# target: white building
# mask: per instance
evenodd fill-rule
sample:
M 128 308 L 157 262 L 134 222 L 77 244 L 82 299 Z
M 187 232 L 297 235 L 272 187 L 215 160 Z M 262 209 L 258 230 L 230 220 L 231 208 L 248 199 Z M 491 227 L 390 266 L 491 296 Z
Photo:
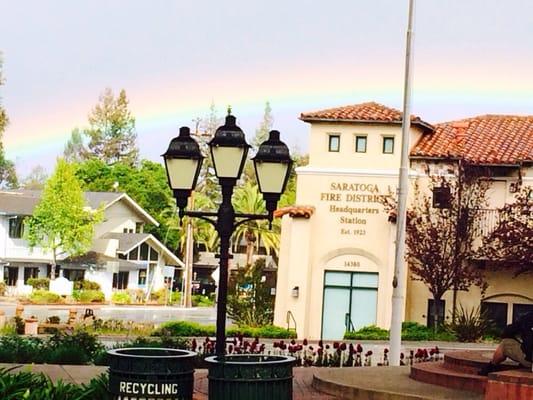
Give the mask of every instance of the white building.
M 89 253 L 79 257 L 70 257 L 64 253 L 58 256 L 57 276 L 63 276 L 71 281 L 85 279 L 99 283 L 106 298 L 110 298 L 113 290 L 130 289 L 157 290 L 164 285 L 164 273 L 173 270 L 163 267 L 168 266 L 182 269 L 183 263 L 153 235 L 143 232 L 145 223 L 158 226 L 158 222 L 125 193 L 109 192 L 85 192 L 86 204 L 94 210 L 103 205 L 104 217 L 102 222 L 95 226 L 93 242 Z M 34 277 L 49 277 L 52 255 L 39 248 L 30 249 L 24 237 L 24 219 L 31 215 L 40 198 L 41 191 L 16 190 L 12 191 L 0 191 L 0 278 L 6 282 L 10 294 L 26 294 L 32 291 L 27 284 L 28 279 Z

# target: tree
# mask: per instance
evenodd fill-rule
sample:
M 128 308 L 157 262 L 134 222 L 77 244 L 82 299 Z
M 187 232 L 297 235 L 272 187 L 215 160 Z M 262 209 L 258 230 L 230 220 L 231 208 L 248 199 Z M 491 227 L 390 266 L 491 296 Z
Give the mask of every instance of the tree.
M 435 309 L 433 310 L 434 328 L 438 329 L 441 303 L 441 298 L 447 290 L 467 290 L 472 284 L 485 288 L 483 273 L 469 262 L 475 255 L 473 244 L 475 237 L 475 219 L 479 208 L 484 204 L 487 185 L 469 169 L 460 167 L 459 178 L 432 177 L 429 186 L 437 200 L 437 204 L 433 203 L 433 198 L 424 194 L 417 183 L 414 189 L 414 200 L 407 213 L 406 232 L 406 257 L 414 279 L 422 281 L 427 286 L 433 297 Z
M 84 130 L 84 134 L 89 138 L 88 149 L 90 156 L 98 158 L 111 165 L 118 162 L 122 162 L 129 165 L 135 165 L 138 160 L 138 155 L 139 151 L 136 142 L 137 136 L 135 130 L 135 120 L 128 108 L 129 103 L 123 88 L 116 99 L 110 88 L 107 88 L 99 98 L 99 102 L 89 114 L 89 128 Z
M 268 254 L 277 253 L 279 249 L 280 241 L 280 224 L 279 220 L 274 220 L 271 231 L 267 220 L 252 220 L 238 226 L 234 233 L 234 247 L 236 247 L 244 240 L 246 244 L 246 267 L 252 265 L 253 256 L 256 249 L 258 249 L 261 245 L 264 246 Z M 258 186 L 249 182 L 247 182 L 236 189 L 233 199 L 234 208 L 237 213 L 258 214 L 266 214 L 266 208 L 262 195 L 259 191 Z
M 268 139 L 269 133 L 272 129 L 274 120 L 272 113 L 272 109 L 268 100 L 265 104 L 263 119 L 258 129 L 256 130 L 255 135 L 252 141 L 252 145 L 255 151 L 259 147 L 261 143 L 262 143 Z
M 47 179 L 47 175 L 46 171 L 43 166 L 38 165 L 33 168 L 23 181 L 21 186 L 25 189 L 32 190 L 43 190 L 44 186 Z
M 495 229 L 487 236 L 483 238 L 483 242 L 479 252 L 480 256 L 510 267 L 515 268 L 516 275 L 528 272 L 533 272 L 533 188 L 530 186 L 523 186 L 515 196 L 515 201 L 505 205 L 498 210 L 499 216 L 499 221 Z
M 244 269 L 238 269 L 233 280 L 230 284 L 229 293 L 227 304 L 228 310 L 228 315 L 238 326 L 250 326 L 255 327 L 273 324 L 274 297 L 271 294 L 269 285 L 266 278 L 265 271 L 265 258 L 258 259 L 246 272 Z
M 0 103 L 0 188 L 5 186 L 9 188 L 15 188 L 18 186 L 18 182 L 15 167 L 13 162 L 5 158 L 5 156 L 2 139 L 3 137 L 3 133 L 8 124 L 9 120 L 7 114 L 5 110 Z M 0 88 L 3 84 L 2 67 L 2 63 L 1 52 L 0 54 Z
M 95 211 L 86 209 L 84 195 L 75 174 L 74 166 L 62 159 L 58 159 L 55 171 L 45 184 L 41 199 L 28 221 L 26 237 L 31 248 L 40 247 L 52 253 L 51 268 L 51 279 L 55 279 L 55 271 L 58 255 L 65 252 L 69 257 L 83 254 L 90 249 L 92 242 L 94 225 L 100 222 L 103 214 L 101 208 Z
M 84 145 L 83 140 L 82 132 L 77 128 L 72 130 L 70 139 L 66 144 L 63 152 L 63 156 L 66 161 L 71 163 L 74 162 L 80 162 L 84 160 L 87 156 L 87 150 Z

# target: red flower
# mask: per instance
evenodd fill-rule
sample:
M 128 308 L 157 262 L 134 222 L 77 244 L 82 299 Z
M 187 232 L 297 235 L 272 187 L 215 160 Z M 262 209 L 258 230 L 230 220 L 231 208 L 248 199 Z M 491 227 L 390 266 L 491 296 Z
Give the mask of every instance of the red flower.
M 385 354 L 388 354 L 389 351 L 388 348 L 385 348 L 384 351 Z
M 308 345 L 308 341 L 305 337 L 303 340 L 303 345 L 306 346 Z
M 333 344 L 333 348 L 335 349 L 339 348 L 339 343 L 335 341 Z
M 357 351 L 358 353 L 362 353 L 363 351 L 363 347 L 359 344 L 357 344 Z

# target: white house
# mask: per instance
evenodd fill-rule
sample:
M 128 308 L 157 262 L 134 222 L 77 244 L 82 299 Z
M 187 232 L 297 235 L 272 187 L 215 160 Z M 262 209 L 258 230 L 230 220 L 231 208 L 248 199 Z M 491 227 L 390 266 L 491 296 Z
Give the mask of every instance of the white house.
M 93 242 L 90 250 L 87 254 L 77 257 L 70 257 L 66 254 L 59 254 L 56 275 L 64 277 L 71 281 L 84 279 L 99 282 L 106 297 L 110 298 L 113 290 L 130 289 L 157 290 L 164 285 L 166 275 L 174 268 L 182 269 L 183 265 L 182 261 L 154 236 L 144 232 L 144 224 L 151 224 L 157 226 L 158 222 L 125 193 L 111 192 L 85 192 L 86 206 L 96 209 L 103 204 L 104 210 L 103 222 L 95 226 Z M 0 278 L 6 282 L 10 294 L 22 294 L 30 292 L 32 288 L 26 285 L 29 278 L 50 276 L 51 254 L 39 248 L 30 249 L 24 237 L 24 219 L 31 215 L 41 196 L 41 191 L 14 190 L 0 192 Z

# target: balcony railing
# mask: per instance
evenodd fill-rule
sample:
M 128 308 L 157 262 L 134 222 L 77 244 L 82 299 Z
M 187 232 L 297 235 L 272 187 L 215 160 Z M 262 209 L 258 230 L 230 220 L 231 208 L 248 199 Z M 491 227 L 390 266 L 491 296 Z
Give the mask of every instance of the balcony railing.
M 493 231 L 494 231 L 502 219 L 502 215 L 499 210 L 493 209 L 481 209 L 477 212 L 474 224 L 474 233 L 476 237 L 485 237 L 489 235 Z

